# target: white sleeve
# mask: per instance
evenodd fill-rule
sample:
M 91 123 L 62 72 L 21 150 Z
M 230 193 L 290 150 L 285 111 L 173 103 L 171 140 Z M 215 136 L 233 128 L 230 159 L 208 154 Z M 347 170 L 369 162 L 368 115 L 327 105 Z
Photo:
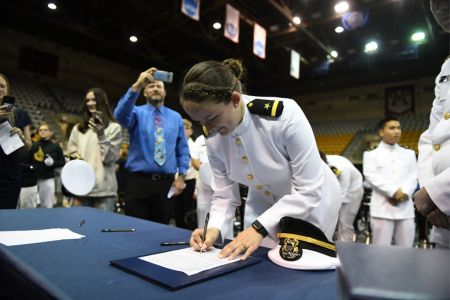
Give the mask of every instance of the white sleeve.
M 401 187 L 403 191 L 409 195 L 409 197 L 413 197 L 412 196 L 417 187 L 417 167 L 416 156 L 414 151 L 408 151 L 408 176 L 403 182 Z
M 280 219 L 285 216 L 290 216 L 302 219 L 306 219 L 310 214 L 312 210 L 318 206 L 321 200 L 322 193 L 322 189 L 324 182 L 324 170 L 329 167 L 321 160 L 316 144 L 312 129 L 306 117 L 298 105 L 293 105 L 284 108 L 283 114 L 288 113 L 288 119 L 280 132 L 281 137 L 287 152 L 292 172 L 291 180 L 293 189 L 290 194 L 285 195 L 270 208 L 265 211 L 258 219 L 266 229 L 271 234 L 277 231 Z
M 386 179 L 376 168 L 376 161 L 374 157 L 374 152 L 369 152 L 365 151 L 363 155 L 363 173 L 367 182 L 369 182 L 372 188 L 377 190 L 382 193 L 387 197 L 392 197 L 399 187 L 395 186 L 392 182 Z
M 211 186 L 213 190 L 212 203 L 211 205 L 210 216 L 208 227 L 213 227 L 218 228 L 221 232 L 223 238 L 223 233 L 228 232 L 233 219 L 235 217 L 236 207 L 240 206 L 241 202 L 238 184 L 228 177 L 226 171 L 225 166 L 221 160 L 216 156 L 214 154 L 208 146 L 207 149 L 208 157 L 213 173 L 213 178 Z

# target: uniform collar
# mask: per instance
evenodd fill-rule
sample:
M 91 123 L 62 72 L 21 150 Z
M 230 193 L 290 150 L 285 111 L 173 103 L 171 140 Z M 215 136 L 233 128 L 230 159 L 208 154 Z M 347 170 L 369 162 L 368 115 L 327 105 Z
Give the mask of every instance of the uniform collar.
M 244 114 L 242 122 L 236 127 L 230 135 L 230 136 L 235 137 L 243 134 L 249 126 L 251 118 L 250 114 L 247 108 L 247 104 L 250 100 L 247 95 L 241 94 L 241 99 L 243 103 L 244 107 Z
M 395 150 L 398 146 L 398 144 L 391 145 L 386 143 L 382 141 L 380 141 L 380 145 L 381 147 L 391 151 Z

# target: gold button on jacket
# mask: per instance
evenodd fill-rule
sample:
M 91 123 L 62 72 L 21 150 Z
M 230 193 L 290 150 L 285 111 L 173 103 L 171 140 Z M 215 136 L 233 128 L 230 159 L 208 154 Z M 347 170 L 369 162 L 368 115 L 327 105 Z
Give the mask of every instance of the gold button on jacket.
M 436 144 L 434 145 L 433 146 L 433 147 L 435 151 L 439 151 L 441 146 L 440 144 Z
M 445 112 L 444 115 L 444 120 L 446 120 L 450 119 L 450 113 L 449 112 Z

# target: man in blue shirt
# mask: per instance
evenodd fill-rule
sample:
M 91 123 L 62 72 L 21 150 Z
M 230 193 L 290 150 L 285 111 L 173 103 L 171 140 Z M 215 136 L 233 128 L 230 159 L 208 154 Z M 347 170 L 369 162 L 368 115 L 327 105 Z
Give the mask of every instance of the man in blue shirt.
M 167 199 L 169 189 L 174 188 L 174 195 L 180 194 L 185 187 L 184 178 L 189 165 L 190 156 L 181 115 L 173 110 L 164 106 L 166 91 L 163 82 L 153 80 L 152 76 L 156 69 L 150 68 L 140 74 L 137 80 L 120 99 L 114 114 L 119 123 L 128 129 L 130 136 L 130 145 L 127 163 L 125 167 L 130 172 L 125 197 L 125 211 L 127 215 L 162 223 L 168 224 L 173 210 L 173 199 Z M 147 105 L 136 106 L 135 103 L 142 89 Z M 175 180 L 175 173 L 179 174 Z

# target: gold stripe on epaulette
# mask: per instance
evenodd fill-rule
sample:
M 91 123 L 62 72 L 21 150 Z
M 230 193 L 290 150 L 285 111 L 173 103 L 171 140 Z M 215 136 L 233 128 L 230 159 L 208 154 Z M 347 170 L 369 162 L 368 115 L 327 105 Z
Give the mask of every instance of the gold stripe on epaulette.
M 205 125 L 204 127 L 203 125 L 202 129 L 205 136 L 206 137 L 207 137 L 209 133 Z
M 289 238 L 298 240 L 302 241 L 319 246 L 335 251 L 336 251 L 336 247 L 334 245 L 312 238 L 300 235 L 293 234 L 287 233 L 278 233 L 277 236 L 279 238 Z
M 275 100 L 273 104 L 271 112 L 271 116 L 274 117 L 276 116 L 277 106 L 278 106 L 279 100 Z

